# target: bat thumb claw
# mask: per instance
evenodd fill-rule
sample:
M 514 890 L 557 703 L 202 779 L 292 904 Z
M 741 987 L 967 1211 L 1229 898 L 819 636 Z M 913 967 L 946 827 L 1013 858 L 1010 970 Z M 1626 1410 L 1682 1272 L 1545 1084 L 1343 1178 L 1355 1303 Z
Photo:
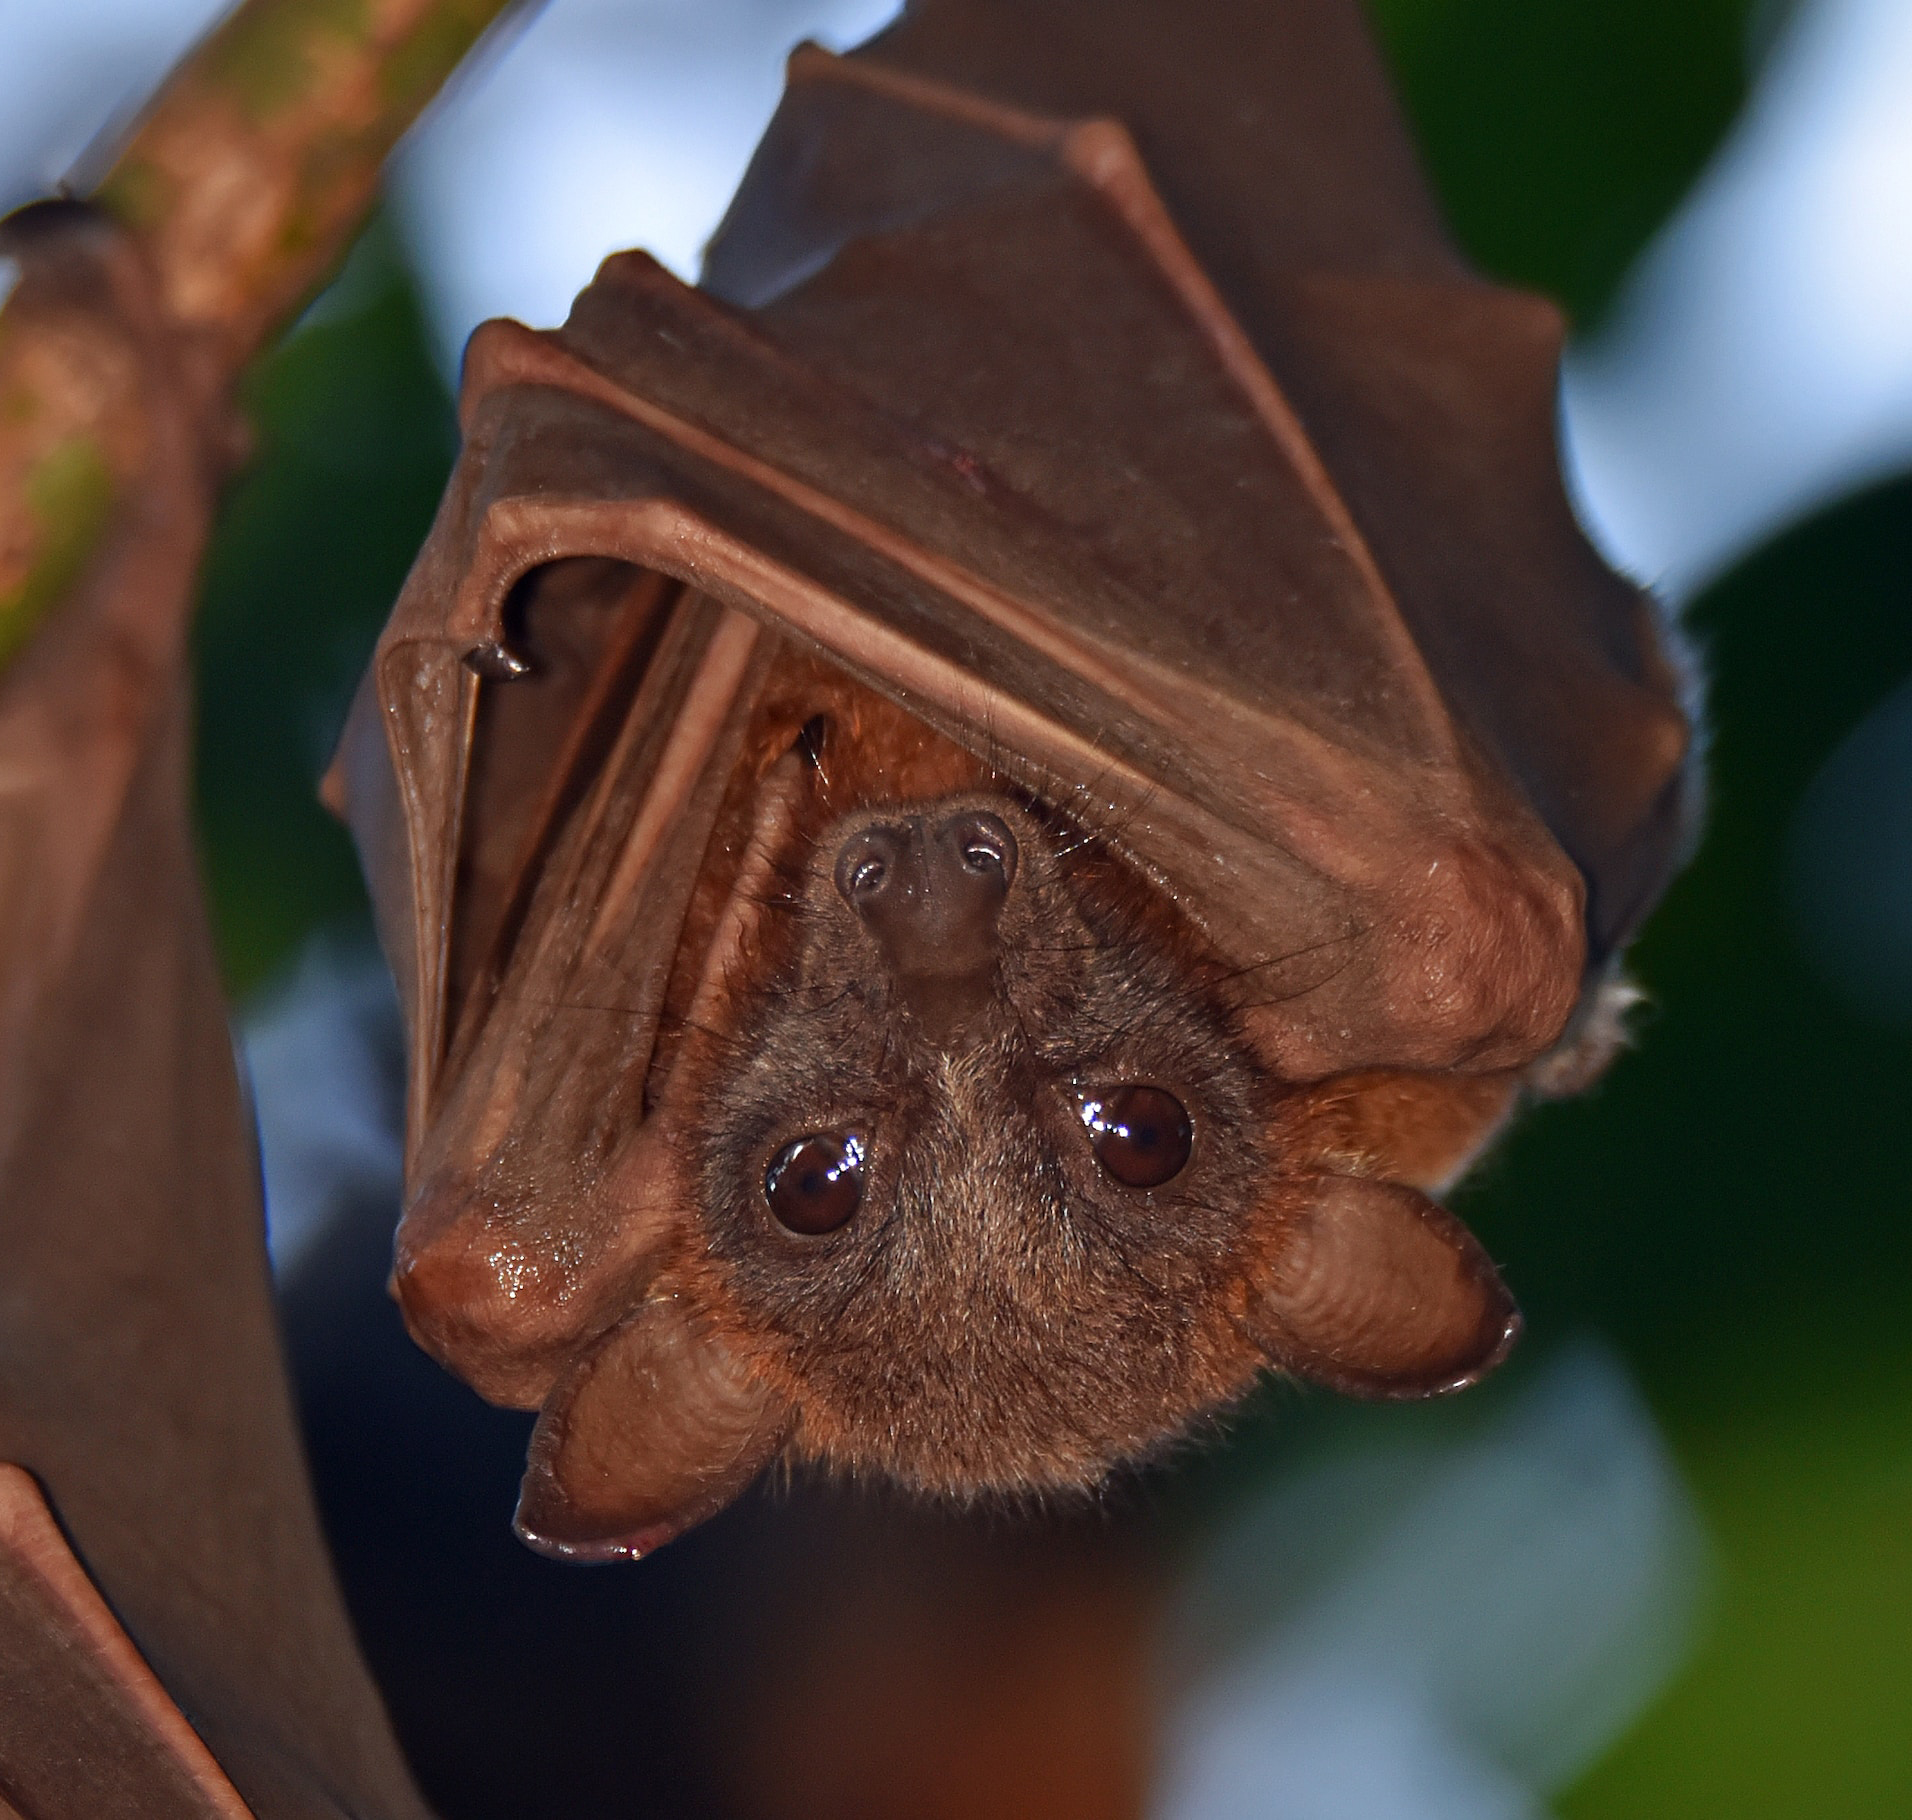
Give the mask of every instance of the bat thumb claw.
M 533 1551 L 570 1564 L 602 1564 L 620 1560 L 639 1560 L 675 1538 L 682 1530 L 667 1523 L 616 1536 L 573 1540 L 544 1532 L 538 1525 L 551 1521 L 540 1509 L 531 1487 L 525 1487 L 511 1525 L 517 1538 Z M 562 1526 L 565 1514 L 557 1512 L 557 1523 Z

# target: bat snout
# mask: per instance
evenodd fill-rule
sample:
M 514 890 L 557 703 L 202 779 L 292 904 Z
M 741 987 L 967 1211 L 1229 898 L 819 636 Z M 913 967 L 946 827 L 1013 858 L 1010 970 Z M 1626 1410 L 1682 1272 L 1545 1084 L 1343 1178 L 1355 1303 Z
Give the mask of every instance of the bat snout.
M 890 973 L 908 997 L 952 1001 L 945 1009 L 960 1011 L 969 999 L 986 999 L 994 972 L 1001 915 L 1015 883 L 1020 857 L 1017 841 L 1004 819 L 986 810 L 963 808 L 943 813 L 916 814 L 875 821 L 852 832 L 839 847 L 834 874 L 837 890 L 876 942 Z

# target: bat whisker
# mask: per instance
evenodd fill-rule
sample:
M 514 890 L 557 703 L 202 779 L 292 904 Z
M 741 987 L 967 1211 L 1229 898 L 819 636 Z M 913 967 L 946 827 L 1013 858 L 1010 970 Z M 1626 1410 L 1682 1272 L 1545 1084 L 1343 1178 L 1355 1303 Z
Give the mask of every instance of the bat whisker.
M 1351 956 L 1326 975 L 1289 993 L 1274 995 L 1266 998 L 1241 1002 L 1236 1008 L 1240 1010 L 1252 1010 L 1291 1002 L 1320 990 L 1344 973 L 1353 964 L 1356 957 Z
M 561 998 L 549 998 L 526 994 L 499 992 L 493 995 L 492 1004 L 518 1006 L 533 1010 L 554 1011 L 575 1011 L 640 1020 L 645 1013 L 628 1005 Z

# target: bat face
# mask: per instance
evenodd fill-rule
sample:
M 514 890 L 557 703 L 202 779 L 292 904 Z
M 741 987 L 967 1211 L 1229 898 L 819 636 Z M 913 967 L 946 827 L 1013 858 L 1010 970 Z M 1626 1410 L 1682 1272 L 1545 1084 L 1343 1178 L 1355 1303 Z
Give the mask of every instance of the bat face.
M 792 925 L 755 948 L 766 964 L 743 988 L 733 1034 L 701 1089 L 695 1124 L 705 1300 L 778 1379 L 795 1386 L 801 1450 L 941 1492 L 1083 1485 L 1238 1389 L 1261 1360 L 1236 1318 L 1250 1233 L 1271 1165 L 1272 1087 L 1166 900 L 1079 830 L 997 785 L 909 801 L 879 798 L 794 837 L 788 894 L 768 914 Z M 897 731 L 870 703 L 855 755 L 826 736 L 809 777 L 819 803 L 855 783 Z

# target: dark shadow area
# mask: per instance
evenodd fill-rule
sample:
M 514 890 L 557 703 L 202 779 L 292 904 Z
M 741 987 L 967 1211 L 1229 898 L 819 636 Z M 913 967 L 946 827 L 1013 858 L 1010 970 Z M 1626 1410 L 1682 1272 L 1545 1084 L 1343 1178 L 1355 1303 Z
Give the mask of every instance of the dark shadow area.
M 367 1202 L 339 1220 L 306 1258 L 284 1303 L 315 1481 L 354 1620 L 424 1789 L 446 1820 L 636 1820 L 642 1816 L 841 1820 L 1031 1813 L 1088 1820 L 1137 1812 L 1153 1715 L 1146 1644 L 1160 1570 L 1147 1549 L 1148 1499 L 1048 1516 L 935 1513 L 856 1491 L 772 1484 L 645 1562 L 584 1569 L 532 1555 L 508 1529 L 531 1418 L 488 1408 L 412 1346 L 384 1289 L 394 1210 Z

